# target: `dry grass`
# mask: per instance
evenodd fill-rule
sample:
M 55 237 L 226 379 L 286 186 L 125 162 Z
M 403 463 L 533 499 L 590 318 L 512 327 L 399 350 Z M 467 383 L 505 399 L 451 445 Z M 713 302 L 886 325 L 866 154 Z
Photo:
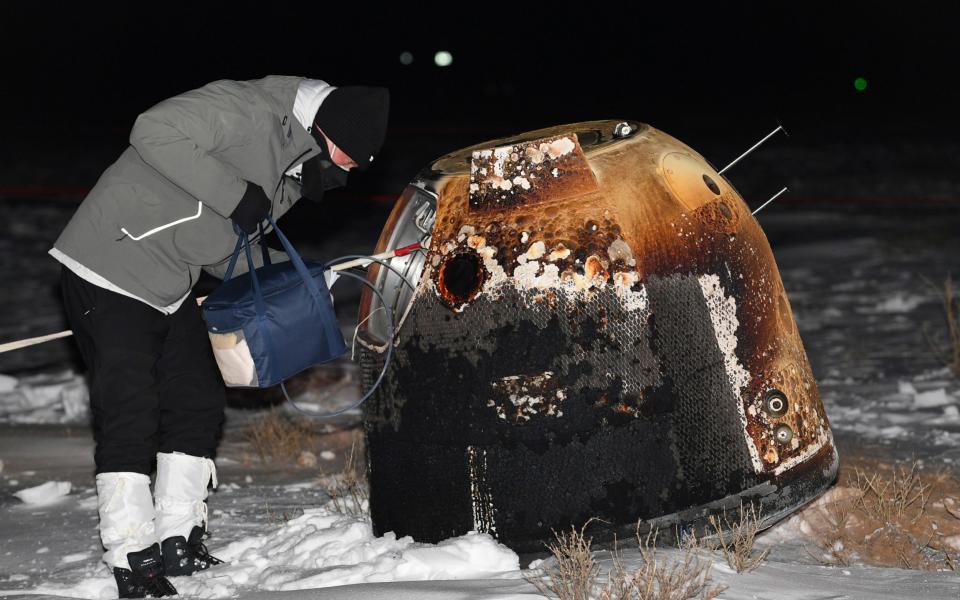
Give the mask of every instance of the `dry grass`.
M 917 462 L 892 464 L 868 463 L 842 471 L 839 484 L 818 501 L 799 514 L 805 523 L 805 532 L 813 538 L 817 551 L 807 553 L 821 564 L 836 566 L 859 564 L 920 570 L 957 570 L 959 556 L 955 546 L 960 530 L 960 483 L 946 471 L 924 472 Z
M 758 554 L 754 554 L 754 547 L 757 535 L 759 531 L 762 518 L 761 511 L 752 504 L 745 506 L 741 503 L 738 519 L 731 522 L 724 513 L 722 519 L 711 515 L 709 522 L 716 535 L 717 541 L 717 549 L 721 550 L 728 565 L 738 573 L 748 572 L 757 568 L 766 558 L 769 553 L 769 549 Z
M 603 600 L 713 600 L 728 588 L 723 585 L 711 585 L 713 561 L 703 557 L 704 548 L 693 535 L 682 544 L 682 555 L 671 560 L 658 559 L 655 531 L 642 538 L 638 531 L 637 538 L 642 565 L 631 573 L 626 570 L 621 555 L 616 549 L 613 553 L 613 564 L 606 584 L 597 597 Z
M 704 549 L 693 536 L 682 547 L 684 552 L 677 558 L 664 560 L 657 556 L 656 532 L 652 532 L 644 538 L 637 532 L 641 566 L 630 571 L 625 564 L 621 552 L 615 547 L 612 553 L 612 564 L 605 585 L 598 584 L 599 568 L 592 551 L 592 538 L 587 538 L 584 532 L 590 521 L 579 529 L 572 527 L 569 532 L 555 533 L 555 542 L 547 546 L 554 555 L 555 565 L 546 571 L 546 580 L 539 578 L 530 579 L 542 594 L 562 600 L 587 600 L 594 598 L 605 600 L 712 600 L 725 590 L 727 586 L 710 584 L 713 562 L 703 557 Z
M 923 482 L 918 471 L 918 463 L 913 462 L 909 469 L 895 464 L 890 477 L 884 476 L 879 472 L 868 474 L 856 468 L 856 487 L 862 492 L 858 500 L 860 508 L 869 515 L 881 521 L 888 523 L 902 519 L 912 513 L 911 522 L 915 523 L 923 517 L 931 497 L 932 485 Z
M 244 439 L 250 443 L 263 463 L 292 462 L 298 458 L 302 452 L 315 450 L 317 442 L 317 436 L 307 425 L 285 414 L 279 409 L 273 409 L 267 414 L 246 428 L 243 433 Z
M 355 438 L 343 470 L 340 474 L 331 476 L 327 480 L 327 492 L 336 511 L 340 514 L 358 516 L 364 514 L 367 509 L 369 496 L 366 478 L 366 470 L 359 459 L 360 453 L 358 449 L 360 442 Z
M 297 464 L 302 467 L 317 467 L 316 454 L 321 437 L 305 422 L 286 414 L 277 408 L 250 425 L 242 435 L 252 446 L 263 463 Z M 342 431 L 353 438 L 349 454 L 341 472 L 336 474 L 322 476 L 319 481 L 326 489 L 334 510 L 341 514 L 359 516 L 367 512 L 369 494 L 366 478 L 366 468 L 363 458 L 363 447 L 362 436 L 355 432 Z M 272 513 L 268 508 L 272 521 L 286 521 L 298 515 L 291 513 Z
M 267 502 L 265 509 L 269 522 L 273 524 L 283 524 L 304 514 L 304 509 L 301 507 L 297 507 L 290 510 L 278 511 L 274 511 Z
M 623 561 L 622 552 L 617 548 L 615 543 L 614 549 L 611 552 L 612 564 L 608 574 L 608 581 L 599 592 L 598 597 L 601 600 L 628 600 L 635 597 L 635 589 L 633 575 L 628 572 Z
M 807 550 L 808 554 L 816 560 L 828 566 L 850 566 L 856 558 L 851 546 L 851 540 L 848 530 L 851 524 L 854 508 L 854 502 L 847 499 L 827 503 L 827 522 L 829 526 L 823 536 L 817 543 L 823 553 L 818 556 Z
M 594 558 L 591 546 L 593 538 L 585 538 L 585 529 L 593 522 L 592 518 L 578 530 L 572 526 L 569 532 L 554 532 L 555 541 L 547 546 L 555 558 L 555 565 L 546 571 L 546 581 L 540 578 L 529 579 L 543 595 L 561 600 L 589 600 L 596 589 L 599 567 Z

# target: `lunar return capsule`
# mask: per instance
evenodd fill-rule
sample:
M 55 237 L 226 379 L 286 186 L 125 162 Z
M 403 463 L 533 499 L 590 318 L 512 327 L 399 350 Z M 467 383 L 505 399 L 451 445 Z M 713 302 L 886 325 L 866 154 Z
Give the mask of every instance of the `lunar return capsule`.
M 396 317 L 395 337 L 380 298 L 368 292 L 362 298 L 358 339 L 362 376 L 367 387 L 379 375 L 389 343 L 395 347 L 385 380 L 363 409 L 369 465 L 370 509 L 375 530 L 432 542 L 473 531 L 487 532 L 517 551 L 537 551 L 559 531 L 596 519 L 612 531 L 702 529 L 711 514 L 734 519 L 742 505 L 761 509 L 764 527 L 795 511 L 833 484 L 839 464 L 829 425 L 768 241 L 737 191 L 699 153 L 659 130 L 635 121 L 591 121 L 539 130 L 458 150 L 433 162 L 403 192 L 380 237 L 377 252 L 423 241 L 428 250 L 391 260 L 390 269 L 374 265 L 368 275 Z

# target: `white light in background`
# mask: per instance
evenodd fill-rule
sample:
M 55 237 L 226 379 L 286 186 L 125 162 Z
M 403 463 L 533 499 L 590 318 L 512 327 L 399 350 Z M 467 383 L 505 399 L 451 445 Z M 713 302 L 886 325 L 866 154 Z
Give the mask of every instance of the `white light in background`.
M 437 51 L 434 57 L 434 61 L 437 66 L 444 67 L 451 65 L 453 61 L 453 58 L 451 53 L 445 50 Z
M 400 63 L 404 65 L 409 65 L 413 63 L 414 57 L 412 53 L 408 51 L 405 51 L 400 54 L 399 59 Z

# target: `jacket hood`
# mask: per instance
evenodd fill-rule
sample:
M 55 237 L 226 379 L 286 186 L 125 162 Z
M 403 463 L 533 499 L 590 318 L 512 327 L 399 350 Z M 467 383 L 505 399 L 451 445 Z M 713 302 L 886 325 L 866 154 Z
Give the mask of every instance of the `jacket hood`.
M 294 116 L 307 132 L 311 130 L 314 118 L 320 106 L 327 97 L 336 87 L 321 80 L 303 79 L 299 84 L 294 102 L 293 111 Z

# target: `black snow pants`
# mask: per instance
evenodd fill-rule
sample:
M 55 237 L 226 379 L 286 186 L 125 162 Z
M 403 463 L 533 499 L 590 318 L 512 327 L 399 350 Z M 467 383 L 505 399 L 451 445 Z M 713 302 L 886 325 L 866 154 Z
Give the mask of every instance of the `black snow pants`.
M 124 471 L 150 475 L 157 452 L 181 452 L 194 456 L 213 457 L 221 432 L 224 419 L 225 391 L 196 301 L 192 293 L 175 313 L 167 315 L 139 301 L 89 283 L 62 266 L 61 285 L 67 316 L 87 368 L 95 441 L 96 473 Z

